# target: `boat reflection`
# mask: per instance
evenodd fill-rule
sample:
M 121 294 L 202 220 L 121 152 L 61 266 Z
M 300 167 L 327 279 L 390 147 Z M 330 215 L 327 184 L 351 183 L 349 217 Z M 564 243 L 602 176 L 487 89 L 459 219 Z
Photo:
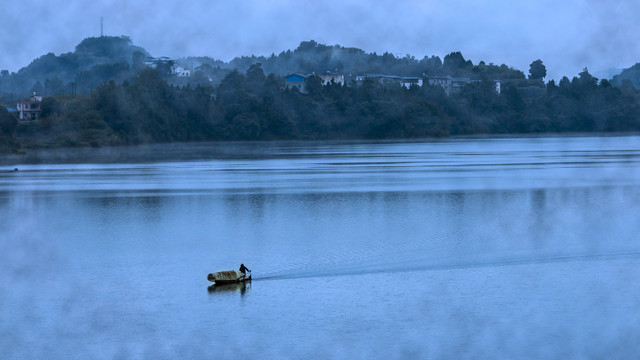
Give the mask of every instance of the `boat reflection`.
M 207 290 L 210 295 L 237 292 L 239 291 L 243 297 L 247 291 L 251 289 L 251 282 L 246 283 L 242 282 L 240 283 L 224 284 L 216 284 L 208 286 Z

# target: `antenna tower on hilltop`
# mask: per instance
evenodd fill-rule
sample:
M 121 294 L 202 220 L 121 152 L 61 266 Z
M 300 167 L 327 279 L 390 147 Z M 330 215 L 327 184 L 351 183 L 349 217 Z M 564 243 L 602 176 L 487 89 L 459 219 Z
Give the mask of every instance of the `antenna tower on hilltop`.
M 103 17 L 101 17 L 100 19 L 101 35 L 99 36 L 103 37 L 104 36 L 103 33 Z

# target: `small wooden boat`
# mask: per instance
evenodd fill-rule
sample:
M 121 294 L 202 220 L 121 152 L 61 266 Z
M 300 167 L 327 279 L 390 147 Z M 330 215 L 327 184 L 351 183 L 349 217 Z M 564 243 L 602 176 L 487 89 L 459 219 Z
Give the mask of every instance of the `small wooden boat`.
M 224 271 L 213 273 L 208 274 L 207 279 L 212 282 L 216 284 L 227 284 L 232 283 L 251 282 L 251 272 L 249 271 L 246 275 L 239 271 L 235 270 L 231 270 L 229 271 Z

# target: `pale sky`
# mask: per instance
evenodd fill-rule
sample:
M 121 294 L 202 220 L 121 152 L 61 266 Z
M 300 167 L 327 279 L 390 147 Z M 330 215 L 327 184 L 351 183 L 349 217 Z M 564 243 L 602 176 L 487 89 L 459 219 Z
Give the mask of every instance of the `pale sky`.
M 528 1 L 502 0 L 489 1 L 473 0 L 350 0 L 330 1 L 308 0 L 140 0 L 3 0 L 0 9 L 0 68 L 15 71 L 48 52 L 58 54 L 71 51 L 83 38 L 100 35 L 100 16 L 104 17 L 104 35 L 129 35 L 135 44 L 144 47 L 154 56 L 182 57 L 187 56 L 208 56 L 227 61 L 242 55 L 266 55 L 296 48 L 301 41 L 312 39 L 325 44 L 360 48 L 368 52 L 410 54 L 418 58 L 428 55 L 443 56 L 453 51 L 459 51 L 476 65 L 480 60 L 513 66 L 528 73 L 529 64 L 538 58 L 542 59 L 548 70 L 548 77 L 575 76 L 586 66 L 596 76 L 611 68 L 627 68 L 640 61 L 640 48 L 637 44 L 640 37 L 640 2 L 611 0 L 546 0 Z

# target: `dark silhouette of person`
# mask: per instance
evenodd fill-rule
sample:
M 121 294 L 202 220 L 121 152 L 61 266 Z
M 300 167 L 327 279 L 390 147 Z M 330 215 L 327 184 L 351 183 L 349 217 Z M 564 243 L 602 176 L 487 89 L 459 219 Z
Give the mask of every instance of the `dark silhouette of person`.
M 244 264 L 241 264 L 240 267 L 239 271 L 244 275 L 246 276 L 246 271 L 250 271 L 248 272 L 252 271 L 247 268 L 247 266 L 246 268 Z

